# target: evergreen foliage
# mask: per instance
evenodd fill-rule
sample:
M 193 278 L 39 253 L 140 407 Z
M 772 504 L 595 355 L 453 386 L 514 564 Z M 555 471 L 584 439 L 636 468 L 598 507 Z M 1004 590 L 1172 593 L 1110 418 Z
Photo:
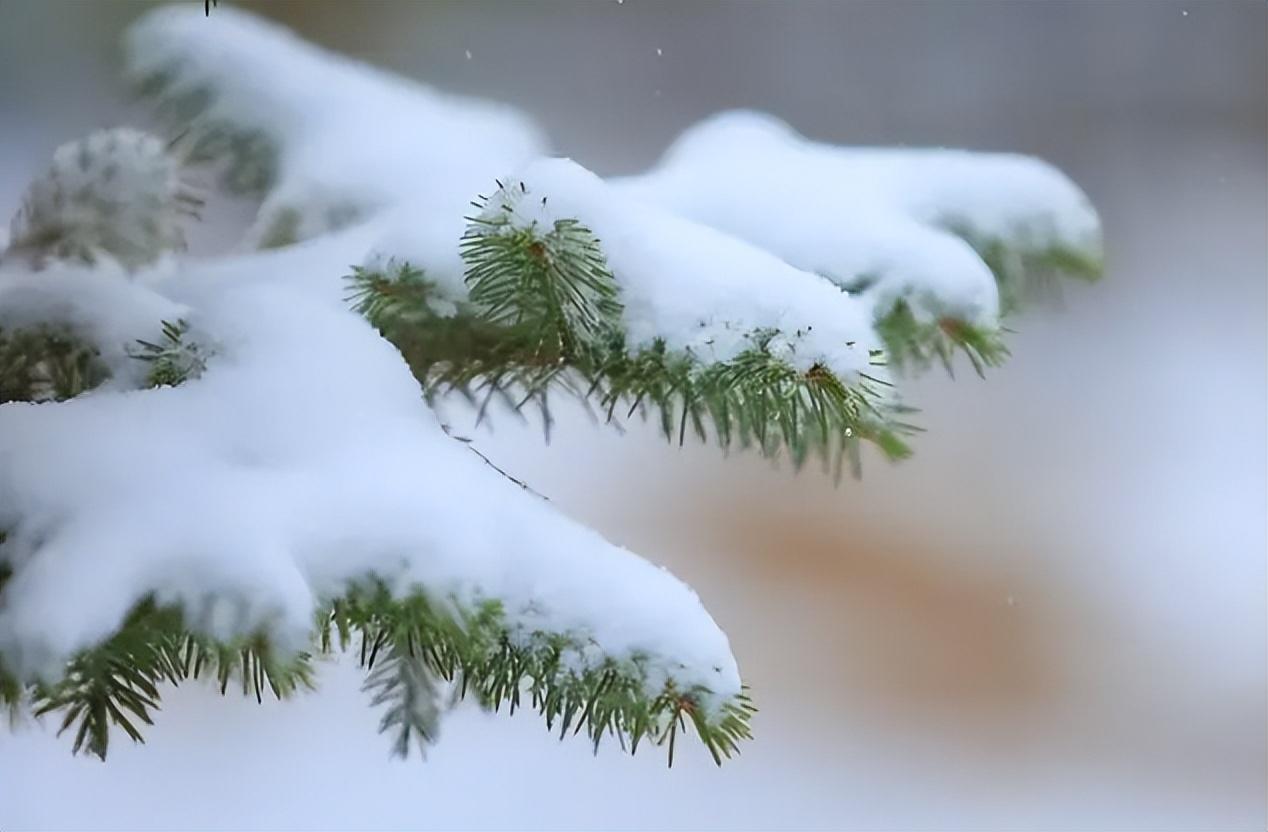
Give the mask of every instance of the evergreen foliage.
M 158 343 L 138 339 L 136 349 L 131 353 L 132 357 L 151 364 L 146 379 L 150 387 L 175 386 L 191 378 L 197 378 L 206 367 L 207 356 L 205 347 L 186 337 L 190 326 L 184 319 L 174 322 L 162 321 L 162 341 Z
M 978 234 L 969 226 L 953 222 L 948 224 L 948 229 L 968 242 L 995 276 L 999 290 L 1001 315 L 1007 316 L 1018 312 L 1028 301 L 1059 296 L 1063 278 L 1093 283 L 1100 278 L 1104 269 L 1103 259 L 1099 252 L 1053 243 L 1035 243 L 1023 235 L 1016 239 L 1006 239 Z
M 949 374 L 954 374 L 953 361 L 957 350 L 965 355 L 979 376 L 983 376 L 985 368 L 997 366 L 1007 358 L 1008 352 L 1000 331 L 985 328 L 953 318 L 945 317 L 933 322 L 925 322 L 918 319 L 905 300 L 898 300 L 888 313 L 877 321 L 877 330 L 886 346 L 886 353 L 890 364 L 901 369 L 926 369 L 936 358 Z
M 138 724 L 153 725 L 152 712 L 159 708 L 160 687 L 167 682 L 175 686 L 188 679 L 214 678 L 222 695 L 234 684 L 261 702 L 266 689 L 279 699 L 313 685 L 308 653 L 282 655 L 273 650 L 263 634 L 224 643 L 186 630 L 179 609 L 158 607 L 151 599 L 138 604 L 112 638 L 72 658 L 59 681 L 32 684 L 27 691 L 35 717 L 56 713 L 60 718 L 59 734 L 74 728 L 73 752 L 85 751 L 104 760 L 108 754 L 111 726 L 117 727 L 135 742 L 144 741 Z M 0 688 L 14 695 L 20 688 L 10 676 L 0 680 Z
M 399 349 L 429 397 L 455 391 L 485 407 L 496 396 L 517 409 L 536 402 L 549 424 L 548 392 L 556 387 L 589 403 L 607 420 L 652 413 L 667 440 L 683 442 L 687 433 L 773 455 L 786 451 L 797 466 L 813 455 L 839 473 L 845 460 L 858 472 L 860 441 L 869 441 L 891 460 L 910 454 L 903 437 L 917 428 L 901 420 L 908 410 L 882 397 L 883 380 L 867 375 L 849 384 L 819 365 L 803 373 L 767 349 L 774 332 L 749 332 L 751 346 L 729 361 L 708 363 L 659 341 L 631 350 L 622 331 L 620 291 L 594 234 L 577 220 L 559 220 L 549 227 L 513 221 L 517 185 L 500 185 L 494 198 L 480 201 L 461 243 L 468 295 L 456 303 L 408 261 L 352 269 L 348 300 Z M 61 731 L 73 731 L 72 749 L 106 758 L 112 727 L 138 742 L 159 706 L 161 686 L 209 677 L 224 694 L 232 686 L 261 700 L 266 690 L 281 699 L 313 685 L 313 657 L 357 647 L 371 704 L 384 710 L 380 727 L 401 757 L 435 740 L 446 688 L 494 710 L 532 706 L 561 737 L 584 730 L 596 749 L 605 734 L 633 752 L 644 742 L 667 745 L 671 764 L 677 735 L 689 722 L 719 765 L 748 736 L 752 705 L 744 695 L 712 715 L 699 708 L 699 691 L 678 690 L 670 678 L 656 697 L 646 695 L 646 662 L 638 656 L 579 671 L 569 668 L 568 655 L 586 647 L 565 633 L 513 633 L 494 599 L 471 611 L 436 602 L 420 592 L 399 599 L 371 579 L 333 601 L 319 616 L 314 644 L 309 652 L 278 653 L 263 634 L 224 643 L 187 629 L 179 609 L 140 603 L 112 638 L 76 656 L 58 681 L 23 686 L 0 665 L 0 700 L 14 707 L 26 697 L 35 715 L 57 714 Z M 68 399 L 105 380 L 94 351 L 70 334 L 37 327 L 0 338 L 0 388 L 6 400 Z M 920 368 L 936 359 L 950 368 L 954 350 L 963 351 L 979 373 L 1008 356 L 998 334 L 949 319 L 923 324 L 901 300 L 877 325 L 887 349 L 874 363 Z M 177 385 L 201 374 L 213 353 L 190 337 L 187 321 L 164 322 L 161 342 L 138 341 L 132 357 L 150 364 L 150 386 Z
M 63 401 L 74 397 L 97 386 L 110 377 L 109 370 L 101 360 L 98 350 L 65 327 L 45 324 L 9 330 L 0 328 L 0 404 L 16 401 Z
M 747 333 L 751 346 L 729 361 L 707 363 L 688 351 L 671 349 L 661 340 L 630 350 L 620 323 L 620 291 L 592 232 L 576 220 L 559 220 L 550 228 L 514 222 L 514 209 L 523 185 L 500 185 L 493 199 L 480 200 L 461 244 L 469 297 L 454 304 L 423 271 L 406 262 L 391 262 L 375 268 L 355 267 L 350 277 L 349 300 L 399 349 L 430 396 L 454 390 L 485 408 L 496 396 L 516 409 L 535 402 L 549 425 L 548 393 L 554 385 L 595 406 L 604 420 L 653 413 L 666 439 L 683 443 L 689 429 L 703 441 L 711 433 L 722 447 L 755 447 L 770 457 L 786 450 L 797 467 L 813 455 L 839 472 L 844 458 L 857 468 L 860 441 L 871 441 L 888 459 L 900 459 L 911 453 L 903 437 L 916 429 L 900 419 L 908 410 L 882 397 L 885 382 L 868 374 L 849 384 L 819 364 L 804 373 L 770 351 L 773 330 Z
M 380 731 L 392 735 L 392 753 L 407 757 L 412 743 L 422 749 L 436 739 L 445 688 L 495 711 L 531 706 L 563 737 L 585 731 L 597 751 L 605 734 L 633 753 L 641 743 L 666 744 L 671 766 L 678 734 L 690 724 L 718 764 L 738 751 L 738 742 L 751 736 L 748 722 L 755 710 L 745 694 L 723 705 L 719 713 L 706 713 L 701 706 L 701 689 L 681 690 L 668 678 L 657 696 L 647 696 L 648 657 L 608 658 L 598 667 L 578 668 L 569 662 L 588 648 L 583 639 L 564 633 L 519 633 L 509 628 L 496 599 L 468 611 L 452 602 L 436 603 L 420 590 L 404 598 L 393 596 L 382 583 L 369 577 L 319 612 L 311 651 L 277 651 L 264 632 L 225 642 L 187 628 L 180 608 L 159 606 L 150 598 L 138 604 L 111 638 L 73 657 L 58 680 L 24 685 L 0 663 L 0 702 L 15 710 L 25 701 L 34 716 L 56 715 L 60 733 L 73 732 L 72 750 L 107 759 L 113 727 L 138 743 L 160 704 L 162 686 L 210 678 L 224 695 L 232 687 L 261 701 L 267 690 L 280 700 L 313 687 L 313 657 L 357 647 L 371 706 L 383 708 Z M 548 269 L 532 251 L 539 241 L 530 235 L 509 246 L 474 247 L 485 280 L 522 282 L 522 291 L 535 295 L 558 288 L 570 300 L 518 309 L 495 292 L 490 294 L 509 330 L 549 334 L 556 350 L 595 319 L 571 284 L 572 260 Z M 175 386 L 197 377 L 206 367 L 206 348 L 187 338 L 188 323 L 164 322 L 162 343 L 140 341 L 132 357 L 150 363 L 149 386 Z M 426 306 L 430 287 L 416 270 L 403 266 L 389 286 L 379 286 L 374 275 L 361 271 L 361 281 L 381 290 L 358 299 L 368 316 L 393 308 L 398 325 Z M 602 261 L 595 242 L 580 246 L 596 296 L 609 299 L 594 306 L 614 316 L 610 283 L 597 283 Z M 563 234 L 548 236 L 554 252 L 594 238 L 578 223 L 563 223 Z M 0 558 L 0 598 L 12 571 Z M 564 322 L 560 328 L 544 330 L 529 323 Z M 0 380 L 12 387 L 25 376 L 3 376 Z M 72 396 L 87 388 L 65 388 Z
M 142 601 L 112 638 L 74 657 L 59 681 L 23 686 L 0 665 L 0 703 L 15 705 L 26 696 L 35 715 L 57 714 L 61 733 L 73 729 L 73 750 L 106 759 L 113 726 L 135 741 L 144 742 L 140 725 L 152 725 L 162 685 L 211 678 L 222 694 L 234 688 L 261 701 L 267 691 L 280 700 L 313 687 L 314 658 L 354 648 L 367 674 L 364 687 L 373 706 L 383 708 L 380 731 L 392 734 L 392 751 L 404 758 L 413 742 L 421 748 L 435 740 L 445 688 L 490 710 L 534 708 L 562 738 L 584 731 L 596 750 L 606 734 L 632 753 L 644 742 L 666 746 L 672 764 L 677 734 L 691 725 L 718 764 L 738 751 L 738 742 L 751 736 L 749 722 L 754 709 L 745 694 L 724 704 L 716 714 L 701 707 L 702 689 L 681 689 L 669 678 L 656 696 L 647 696 L 650 657 L 635 655 L 620 661 L 609 657 L 596 667 L 578 664 L 587 642 L 568 633 L 522 632 L 508 627 L 499 602 L 490 599 L 472 610 L 416 592 L 405 597 L 394 596 L 381 582 L 367 578 L 318 613 L 312 650 L 293 653 L 276 650 L 263 633 L 225 643 L 188 630 L 179 609 Z
M 401 259 L 351 266 L 346 300 L 398 349 L 428 399 L 455 393 L 476 404 L 481 419 L 492 401 L 539 410 L 548 429 L 552 391 L 574 397 L 607 423 L 639 416 L 653 420 L 667 440 L 683 444 L 687 436 L 788 458 L 798 468 L 812 458 L 839 477 L 847 466 L 858 475 L 864 442 L 891 460 L 910 455 L 911 409 L 896 399 L 879 371 L 843 379 L 820 362 L 801 370 L 775 349 L 778 329 L 743 332 L 747 347 L 722 362 L 658 340 L 630 343 L 621 288 L 595 233 L 578 219 L 525 220 L 523 184 L 498 182 L 496 192 L 477 201 L 459 242 L 466 290 L 457 297 L 420 267 Z M 672 765 L 678 733 L 692 728 L 718 765 L 749 738 L 753 707 L 746 692 L 718 704 L 704 687 L 683 685 L 656 655 L 595 656 L 597 646 L 584 633 L 525 630 L 494 597 L 470 604 L 414 585 L 401 592 L 370 574 L 320 604 L 309 645 L 278 645 L 265 630 L 221 640 L 195 627 L 180 608 L 145 598 L 107 639 L 76 654 L 54 678 L 20 677 L 0 659 L 0 704 L 57 718 L 74 750 L 106 759 L 113 733 L 141 742 L 166 686 L 202 679 L 262 701 L 266 692 L 280 700 L 312 687 L 320 660 L 352 649 L 365 673 L 364 688 L 396 755 L 433 743 L 448 700 L 469 697 L 487 710 L 533 708 L 560 737 L 584 732 L 597 751 L 605 735 L 632 753 L 642 744 L 664 745 Z M 199 201 L 181 184 L 169 155 L 178 152 L 187 161 L 221 160 L 230 190 L 260 194 L 278 177 L 279 150 L 263 132 L 210 113 L 213 91 L 168 66 L 142 79 L 142 92 L 159 102 L 159 118 L 186 131 L 173 145 L 158 146 L 147 137 L 97 138 L 111 160 L 125 150 L 145 162 L 147 204 L 122 226 L 103 209 L 119 184 L 110 173 L 88 183 L 77 225 L 62 222 L 64 175 L 51 175 L 31 193 L 18 227 L 28 232 L 17 239 L 34 267 L 62 257 L 92 263 L 105 258 L 138 269 L 184 243 L 174 218 L 192 213 Z M 96 345 L 70 327 L 41 324 L 0 331 L 0 402 L 60 402 L 93 390 L 111 377 Z M 884 347 L 869 356 L 874 366 L 919 371 L 938 361 L 950 371 L 960 351 L 980 375 L 1009 356 L 1001 331 L 949 317 L 927 321 L 900 299 L 874 323 Z M 975 237 L 970 228 L 947 225 L 971 244 L 996 276 L 1005 315 L 1060 274 L 1095 278 L 1101 263 L 1086 252 L 1054 245 Z M 158 341 L 137 340 L 129 354 L 147 365 L 146 386 L 165 387 L 193 382 L 218 359 L 214 346 L 185 320 L 164 321 Z M 286 245 L 299 237 L 301 213 L 283 206 L 261 239 L 267 245 Z M 0 528 L 0 607 L 15 574 Z M 76 171 L 94 170 L 74 157 Z

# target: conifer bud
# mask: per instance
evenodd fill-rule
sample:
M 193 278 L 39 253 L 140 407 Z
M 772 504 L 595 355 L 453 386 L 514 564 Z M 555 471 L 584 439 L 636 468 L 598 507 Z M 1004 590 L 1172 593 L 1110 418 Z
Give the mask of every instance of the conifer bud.
M 65 144 L 56 151 L 49 171 L 30 185 L 20 210 L 11 223 L 10 245 L 5 258 L 22 257 L 37 270 L 55 259 L 92 263 L 108 257 L 131 271 L 152 263 L 164 253 L 184 247 L 183 217 L 193 215 L 199 202 L 182 181 L 179 161 L 169 154 L 164 142 L 153 135 L 127 127 L 95 132 L 83 139 Z

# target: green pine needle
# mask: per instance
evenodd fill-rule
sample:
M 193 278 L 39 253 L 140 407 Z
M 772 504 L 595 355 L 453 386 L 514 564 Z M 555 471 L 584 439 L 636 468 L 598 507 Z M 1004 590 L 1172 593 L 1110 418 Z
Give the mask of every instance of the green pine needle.
M 189 165 L 219 162 L 221 184 L 233 194 L 261 196 L 275 183 L 279 165 L 279 150 L 276 142 L 263 131 L 242 126 L 235 122 L 212 114 L 216 94 L 206 83 L 192 83 L 177 62 L 134 80 L 133 85 L 138 96 L 152 102 L 154 115 L 174 136 L 171 150 Z
M 149 387 L 177 386 L 192 378 L 198 378 L 206 368 L 207 354 L 204 347 L 186 338 L 190 327 L 184 319 L 174 322 L 162 321 L 162 343 L 156 343 L 137 339 L 138 349 L 130 354 L 134 358 L 151 364 L 147 377 Z
M 953 376 L 953 359 L 957 350 L 965 355 L 979 376 L 984 375 L 985 368 L 999 366 L 1010 355 L 1003 342 L 1000 330 L 980 327 L 952 318 L 945 318 L 928 322 L 918 320 L 905 300 L 899 300 L 887 315 L 877 321 L 877 330 L 886 346 L 886 353 L 890 365 L 900 370 L 912 369 L 924 370 L 936 359 Z
M 683 443 L 688 431 L 703 440 L 711 434 L 722 447 L 754 447 L 770 457 L 786 451 L 798 468 L 812 455 L 839 473 L 846 458 L 857 472 L 860 442 L 868 440 L 888 458 L 903 458 L 911 452 L 903 437 L 916 429 L 896 418 L 903 410 L 883 397 L 884 382 L 865 376 L 848 385 L 821 365 L 801 372 L 768 349 L 778 331 L 749 332 L 750 347 L 730 361 L 708 362 L 658 341 L 631 351 L 620 326 L 619 284 L 607 268 L 598 239 L 581 223 L 563 219 L 546 228 L 535 222 L 517 224 L 516 209 L 527 196 L 522 186 L 511 184 L 482 200 L 462 242 L 469 298 L 455 305 L 422 271 L 408 263 L 394 261 L 372 268 L 355 267 L 349 278 L 349 301 L 400 350 L 428 394 L 454 390 L 478 404 L 480 418 L 495 397 L 517 410 L 535 402 L 549 425 L 548 391 L 557 386 L 596 406 L 606 420 L 616 421 L 638 413 L 655 416 L 666 439 Z
M 965 225 L 952 222 L 945 227 L 970 244 L 995 275 L 999 291 L 1001 315 L 1006 317 L 1016 312 L 1031 300 L 1060 297 L 1062 278 L 1092 282 L 1098 280 L 1103 273 L 1104 261 L 1099 242 L 1090 242 L 1085 247 L 1038 242 L 1021 231 L 1008 238 L 983 236 Z
M 396 641 L 390 640 L 385 630 L 375 637 L 375 646 L 363 664 L 368 670 L 363 689 L 371 695 L 371 707 L 385 707 L 379 729 L 380 733 L 392 733 L 392 753 L 401 758 L 408 757 L 412 738 L 422 754 L 426 746 L 437 741 L 441 711 L 441 682 L 420 653 L 400 649 Z M 363 633 L 363 649 L 370 637 Z
M 140 725 L 153 725 L 152 713 L 159 708 L 160 686 L 202 677 L 215 678 L 222 694 L 233 684 L 261 702 L 266 689 L 279 699 L 289 696 L 301 688 L 312 688 L 312 671 L 307 653 L 284 657 L 276 653 L 262 634 L 224 644 L 185 630 L 179 610 L 157 607 L 151 600 L 138 605 L 115 634 L 95 647 L 80 652 L 68 664 L 62 677 L 51 683 L 34 683 L 27 692 L 34 715 L 60 714 L 59 735 L 74 728 L 73 753 L 86 752 L 104 760 L 108 753 L 112 726 L 121 730 L 135 742 L 144 742 Z M 0 689 L 20 690 L 11 676 L 0 673 Z
M 352 270 L 349 301 L 401 351 L 428 395 L 454 389 L 484 407 L 496 396 L 517 409 L 535 401 L 546 416 L 548 391 L 559 387 L 592 404 L 610 421 L 641 414 L 655 418 L 667 439 L 682 443 L 687 434 L 772 455 L 787 452 L 797 467 L 813 456 L 840 472 L 846 460 L 857 473 L 863 440 L 893 459 L 910 454 L 905 437 L 918 429 L 902 420 L 911 411 L 883 396 L 885 383 L 866 374 L 848 384 L 821 365 L 800 371 L 769 349 L 778 332 L 751 331 L 748 348 L 729 361 L 709 362 L 659 341 L 631 349 L 621 328 L 621 296 L 594 234 L 575 220 L 524 224 L 516 219 L 523 187 L 502 185 L 491 198 L 482 200 L 461 242 L 469 297 L 455 304 L 420 270 L 405 262 Z M 744 692 L 712 708 L 710 691 L 652 675 L 653 657 L 633 654 L 579 667 L 574 657 L 594 646 L 575 633 L 528 632 L 510 626 L 498 601 L 468 607 L 421 592 L 396 598 L 379 582 L 367 579 L 318 612 L 312 654 L 319 655 L 358 645 L 371 705 L 384 709 L 379 730 L 390 734 L 395 754 L 435 741 L 445 687 L 492 710 L 532 707 L 562 736 L 584 732 L 597 749 L 605 735 L 633 753 L 643 743 L 667 746 L 671 766 L 679 732 L 692 727 L 717 763 L 737 752 L 755 710 Z M 37 715 L 59 714 L 62 732 L 73 730 L 73 748 L 105 759 L 114 730 L 140 742 L 159 705 L 162 686 L 200 678 L 212 679 L 223 694 L 232 687 L 262 702 L 266 691 L 281 700 L 313 685 L 312 655 L 279 652 L 262 633 L 224 643 L 188 629 L 179 610 L 145 602 L 137 606 L 114 635 L 71 659 L 61 679 L 25 684 L 0 661 L 0 703 L 14 709 L 25 701 Z M 72 398 L 108 377 L 95 351 L 63 332 L 45 327 L 14 333 L 0 332 L 0 401 Z M 1008 356 L 999 334 L 950 319 L 922 323 L 902 301 L 877 324 L 887 350 L 873 361 L 920 368 L 937 359 L 949 368 L 955 351 L 963 352 L 979 373 Z M 972 241 L 996 274 L 1007 309 L 1051 272 L 1096 276 L 1100 260 L 1086 251 L 1010 248 L 996 241 Z M 177 385 L 200 375 L 210 353 L 190 338 L 186 321 L 165 322 L 160 343 L 140 342 L 134 357 L 150 363 L 149 385 Z M 250 141 L 204 126 L 194 142 L 228 142 L 249 157 Z M 0 561 L 0 592 L 12 573 Z M 206 107 L 196 95 L 182 106 Z
M 388 705 L 381 730 L 397 732 L 393 750 L 405 755 L 411 730 L 424 742 L 434 735 L 435 699 L 427 689 L 428 681 L 441 680 L 452 684 L 460 697 L 470 695 L 486 709 L 531 707 L 544 717 L 548 728 L 558 727 L 561 738 L 584 731 L 596 750 L 606 735 L 633 753 L 641 743 L 662 744 L 674 737 L 683 718 L 688 718 L 717 763 L 737 753 L 739 741 L 750 738 L 749 721 L 755 710 L 744 692 L 710 712 L 702 706 L 708 691 L 702 688 L 681 688 L 670 678 L 655 697 L 647 695 L 649 657 L 636 655 L 621 659 L 609 657 L 600 666 L 578 671 L 569 658 L 591 645 L 579 636 L 560 633 L 526 632 L 508 626 L 500 603 L 490 600 L 471 608 L 451 602 L 441 605 L 420 592 L 403 599 L 392 597 L 383 585 L 372 581 L 358 585 L 333 605 L 320 630 L 319 641 L 325 651 L 349 644 L 354 633 L 360 636 L 362 665 L 372 669 L 367 684 L 376 704 Z M 417 678 L 409 684 L 401 680 L 402 669 Z M 379 674 L 375 663 L 386 661 L 388 669 Z
M 557 220 L 548 230 L 534 221 L 527 226 L 517 225 L 515 211 L 527 194 L 523 185 L 500 186 L 494 196 L 477 202 L 480 213 L 470 219 L 460 247 L 465 264 L 470 302 L 485 321 L 504 328 L 521 327 L 537 330 L 544 348 L 561 354 L 575 348 L 574 339 L 593 338 L 617 325 L 622 308 L 617 283 L 608 269 L 598 239 L 583 224 L 571 219 Z
M 499 603 L 489 600 L 470 609 L 451 600 L 439 604 L 420 591 L 403 598 L 393 597 L 382 583 L 367 579 L 318 614 L 312 653 L 325 654 L 360 643 L 360 662 L 367 671 L 365 687 L 373 706 L 384 708 L 380 731 L 392 734 L 392 751 L 406 757 L 412 742 L 421 748 L 436 739 L 442 686 L 451 686 L 459 697 L 470 696 L 486 710 L 534 708 L 561 737 L 584 732 L 596 749 L 606 735 L 632 753 L 642 744 L 670 744 L 671 760 L 676 733 L 689 722 L 717 763 L 739 751 L 738 742 L 750 738 L 749 720 L 755 711 L 745 692 L 711 710 L 703 706 L 708 690 L 665 681 L 657 694 L 648 694 L 650 658 L 641 655 L 607 659 L 598 666 L 578 670 L 572 658 L 591 645 L 583 636 L 560 633 L 528 632 L 509 626 Z M 267 691 L 280 700 L 314 686 L 311 654 L 279 654 L 263 634 L 222 642 L 187 630 L 179 610 L 145 601 L 136 607 L 113 637 L 73 657 L 60 680 L 23 687 L 0 663 L 0 702 L 14 707 L 27 700 L 36 716 L 58 715 L 61 733 L 73 731 L 72 750 L 106 759 L 114 731 L 143 743 L 143 727 L 152 725 L 163 687 L 201 678 L 211 679 L 223 695 L 235 688 L 261 702 Z

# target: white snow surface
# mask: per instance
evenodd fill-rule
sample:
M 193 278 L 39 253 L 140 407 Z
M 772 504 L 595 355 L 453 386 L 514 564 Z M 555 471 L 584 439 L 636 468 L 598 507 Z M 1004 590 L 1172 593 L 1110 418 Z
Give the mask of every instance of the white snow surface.
M 538 159 L 514 173 L 485 210 L 500 213 L 502 205 L 511 205 L 513 228 L 535 226 L 545 233 L 559 220 L 576 219 L 595 233 L 620 291 L 627 342 L 635 349 L 662 338 L 670 348 L 690 351 L 704 363 L 729 360 L 755 343 L 750 335 L 761 330 L 779 330 L 767 349 L 803 370 L 819 362 L 847 380 L 868 367 L 868 349 L 879 346 L 870 320 L 870 308 L 817 275 L 797 270 L 768 252 L 729 235 L 624 196 L 587 169 L 569 159 Z M 410 260 L 458 298 L 465 296 L 456 237 L 436 236 L 431 229 L 450 231 L 442 222 L 414 224 L 419 212 L 407 208 L 388 223 L 393 228 L 375 248 L 378 256 Z
M 729 359 L 753 344 L 750 335 L 765 328 L 782 331 L 769 347 L 804 369 L 819 361 L 848 379 L 868 365 L 868 349 L 878 345 L 866 308 L 818 276 L 801 272 L 766 251 L 711 228 L 626 199 L 576 163 L 540 158 L 545 143 L 531 123 L 509 109 L 447 96 L 308 45 L 283 28 L 230 8 L 212 16 L 213 28 L 195 8 L 164 7 L 147 14 L 131 30 L 127 45 L 131 74 L 140 77 L 160 71 L 174 72 L 176 90 L 210 89 L 212 100 L 202 120 L 225 120 L 265 134 L 279 149 L 280 180 L 266 198 L 254 236 L 265 232 L 279 210 L 299 211 L 302 238 L 328 229 L 331 207 L 354 207 L 338 215 L 375 216 L 382 235 L 366 258 L 371 264 L 395 258 L 421 267 L 457 301 L 467 294 L 457 246 L 476 196 L 494 191 L 497 182 L 522 181 L 547 204 L 526 220 L 580 219 L 598 235 L 621 289 L 630 344 L 640 347 L 660 337 L 673 347 L 690 349 L 704 361 Z
M 545 138 L 531 120 L 508 106 L 447 94 L 311 45 L 281 26 L 228 6 L 207 17 L 187 3 L 153 9 L 130 28 L 125 46 L 128 74 L 139 80 L 160 72 L 173 77 L 168 95 L 205 91 L 211 98 L 193 128 L 228 123 L 264 136 L 278 151 L 277 177 L 263 205 L 253 239 L 263 235 L 281 211 L 297 210 L 302 220 L 300 237 L 311 237 L 356 216 L 408 199 L 423 199 L 459 218 L 477 193 L 492 187 L 494 178 L 545 152 Z
M 141 286 L 94 295 L 105 320 L 147 319 L 165 306 L 181 310 L 198 330 L 213 334 L 218 352 L 201 378 L 171 389 L 91 392 L 66 403 L 0 405 L 0 527 L 12 530 L 7 550 L 17 568 L 0 602 L 0 649 L 21 674 L 55 674 L 62 659 L 112 633 L 131 606 L 152 591 L 160 601 L 182 603 L 192 625 L 223 638 L 265 626 L 284 648 L 306 646 L 318 600 L 341 594 L 348 581 L 373 573 L 402 593 L 420 585 L 436 597 L 471 603 L 487 597 L 503 601 L 508 619 L 524 636 L 535 630 L 576 633 L 594 647 L 572 658 L 578 666 L 639 652 L 650 656 L 649 691 L 657 692 L 667 675 L 725 698 L 740 691 L 738 672 L 727 641 L 692 590 L 671 575 L 559 515 L 550 504 L 509 482 L 442 430 L 398 352 L 342 302 L 341 257 L 366 247 L 367 230 L 359 228 L 286 250 L 175 268 Z M 127 280 L 119 276 L 51 273 L 37 275 L 73 297 L 86 279 Z
M 906 298 L 923 317 L 947 316 L 988 326 L 996 324 L 998 298 L 994 276 L 968 244 L 945 229 L 959 226 L 981 237 L 1035 248 L 1062 245 L 1084 250 L 1100 248 L 1098 218 L 1086 197 L 1069 179 L 1048 164 L 1027 156 L 940 149 L 845 148 L 810 141 L 773 116 L 748 110 L 716 114 L 685 131 L 650 173 L 613 181 L 614 189 L 730 233 L 767 249 L 800 269 L 823 274 L 844 287 L 864 282 L 880 316 L 899 298 Z
M 189 311 L 185 306 L 157 293 L 143 283 L 133 279 L 117 264 L 106 261 L 93 266 L 60 263 L 45 271 L 35 272 L 9 265 L 0 266 L 0 331 L 13 331 L 48 324 L 71 331 L 94 345 L 113 376 L 106 383 L 107 389 L 134 388 L 144 380 L 147 365 L 131 357 L 139 339 L 155 342 L 161 341 L 162 322 L 179 320 Z

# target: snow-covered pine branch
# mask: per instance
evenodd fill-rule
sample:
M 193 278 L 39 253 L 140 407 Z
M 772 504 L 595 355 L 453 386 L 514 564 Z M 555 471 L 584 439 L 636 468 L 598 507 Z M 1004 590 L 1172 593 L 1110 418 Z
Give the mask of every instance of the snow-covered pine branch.
M 609 419 L 651 411 L 677 442 L 688 432 L 793 458 L 857 462 L 861 441 L 897 458 L 909 452 L 890 363 L 921 364 L 961 348 L 978 367 L 1001 360 L 1000 296 L 1008 312 L 1039 273 L 1056 269 L 1092 277 L 1100 267 L 1096 216 L 1073 184 L 1037 160 L 946 151 L 854 150 L 810 143 L 766 115 L 725 113 L 689 131 L 651 173 L 609 183 L 568 159 L 548 158 L 542 131 L 511 109 L 443 94 L 329 54 L 240 11 L 169 7 L 147 13 L 127 36 L 128 71 L 177 138 L 171 145 L 134 131 L 108 131 L 58 150 L 52 171 L 32 185 L 0 267 L 0 698 L 60 716 L 80 748 L 105 757 L 112 724 L 138 740 L 165 683 L 205 675 L 252 695 L 284 695 L 311 684 L 313 657 L 351 646 L 368 669 L 367 687 L 399 752 L 435 737 L 441 690 L 450 683 L 488 707 L 531 705 L 564 731 L 672 744 L 688 720 L 719 762 L 747 735 L 750 706 L 726 638 L 689 587 L 574 523 L 447 434 L 426 403 L 447 390 L 543 407 L 555 389 L 593 404 Z M 227 188 L 259 194 L 261 210 L 240 252 L 208 260 L 182 257 L 179 218 L 196 204 L 180 174 L 187 164 L 219 165 Z

